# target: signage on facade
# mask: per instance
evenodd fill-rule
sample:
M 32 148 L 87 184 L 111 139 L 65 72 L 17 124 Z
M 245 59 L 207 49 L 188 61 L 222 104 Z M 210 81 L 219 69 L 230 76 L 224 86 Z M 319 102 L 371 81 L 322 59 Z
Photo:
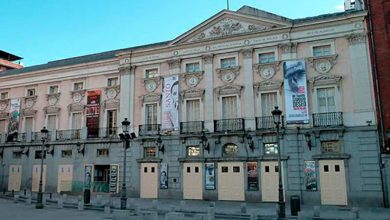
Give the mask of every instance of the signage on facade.
M 259 189 L 258 184 L 258 177 L 257 166 L 257 162 L 248 162 L 247 165 L 247 170 L 248 174 L 247 175 L 248 191 L 256 191 Z
M 292 124 L 301 124 L 309 122 L 309 117 L 307 95 L 306 70 L 305 60 L 293 60 L 291 61 L 285 61 L 283 66 L 284 68 L 284 85 L 285 99 L 286 113 L 285 111 L 286 118 L 286 122 Z
M 100 96 L 101 92 L 100 90 L 96 90 L 94 91 L 88 91 L 87 94 L 86 116 L 86 123 L 88 131 L 88 137 L 99 137 L 99 126 L 100 106 Z
M 179 79 L 178 75 L 173 75 L 175 76 L 169 76 L 164 78 L 162 97 L 162 129 L 165 130 L 179 130 Z
M 315 161 L 305 161 L 305 167 L 304 171 L 305 177 L 305 186 L 306 190 L 311 191 L 316 191 L 317 189 L 317 182 L 315 166 Z
M 20 99 L 11 99 L 10 102 L 10 115 L 8 127 L 8 133 L 9 137 L 15 137 L 14 134 L 15 136 L 18 132 L 20 115 L 20 107 L 21 107 L 20 103 Z
M 119 168 L 118 170 L 119 166 L 117 165 L 111 165 L 110 168 L 110 193 L 114 193 L 118 192 L 118 174 Z
M 168 168 L 167 163 L 161 163 L 160 172 L 160 189 L 167 189 L 168 187 Z
M 91 188 L 92 178 L 92 165 L 86 165 L 85 168 L 85 174 L 84 187 L 87 189 Z
M 214 163 L 206 163 L 205 166 L 205 189 L 208 190 L 214 190 L 215 188 L 215 168 Z

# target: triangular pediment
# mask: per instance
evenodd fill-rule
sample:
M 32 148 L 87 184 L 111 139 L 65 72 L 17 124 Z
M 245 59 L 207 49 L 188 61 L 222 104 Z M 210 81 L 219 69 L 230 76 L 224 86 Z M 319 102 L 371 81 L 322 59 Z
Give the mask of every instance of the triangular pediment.
M 245 34 L 250 33 L 263 32 L 288 26 L 291 24 L 285 20 L 276 19 L 273 17 L 268 17 L 251 15 L 225 10 L 224 10 L 210 18 L 187 32 L 180 36 L 175 39 L 171 44 L 178 44 L 199 42 L 204 41 Z

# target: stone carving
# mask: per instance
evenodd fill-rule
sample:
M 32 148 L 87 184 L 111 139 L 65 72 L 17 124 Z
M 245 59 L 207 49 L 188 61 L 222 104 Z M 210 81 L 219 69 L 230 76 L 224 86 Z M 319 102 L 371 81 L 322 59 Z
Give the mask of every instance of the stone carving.
M 132 69 L 133 67 L 134 69 L 134 67 L 127 64 L 123 66 L 120 66 L 118 69 L 121 75 L 123 75 L 130 74 Z
M 72 99 L 74 103 L 80 103 L 84 97 L 85 95 L 85 90 L 76 90 L 78 91 L 74 91 L 70 92 L 72 93 Z
M 144 81 L 144 86 L 147 92 L 150 93 L 154 92 L 156 90 L 160 83 L 161 79 L 161 77 L 154 77 L 152 78 L 145 78 Z
M 364 33 L 355 33 L 351 34 L 346 36 L 346 37 L 350 45 L 358 44 L 361 43 L 365 43 L 366 41 L 366 34 Z
M 213 56 L 215 56 L 213 54 L 209 54 L 207 55 L 203 55 L 202 58 L 205 64 L 211 64 L 213 60 Z
M 60 107 L 52 106 L 48 106 L 43 109 L 45 114 L 55 114 L 59 113 L 61 109 Z
M 105 89 L 105 93 L 108 99 L 115 99 L 118 95 L 120 90 L 120 86 L 118 85 L 116 86 L 106 87 Z
M 203 77 L 204 72 L 202 71 L 198 72 L 188 73 L 183 73 L 182 76 L 183 81 L 185 82 L 187 86 L 193 88 L 197 86 L 202 79 Z
M 247 48 L 249 49 L 242 49 L 241 51 L 245 59 L 246 58 L 252 58 L 253 50 L 252 48 Z
M 161 94 L 154 93 L 151 93 L 141 96 L 140 97 L 142 103 L 153 102 L 161 102 Z
M 25 105 L 28 109 L 31 109 L 34 105 L 36 101 L 37 97 L 38 96 L 27 96 L 29 97 L 24 97 Z
M 190 90 L 185 90 L 180 93 L 181 99 L 183 103 L 185 99 L 190 98 L 199 98 L 203 99 L 205 91 L 204 89 L 188 89 Z
M 57 104 L 60 97 L 60 93 L 55 93 L 51 94 L 47 94 L 47 99 L 49 106 L 53 106 Z
M 226 85 L 215 88 L 214 90 L 217 95 L 218 99 L 220 98 L 220 95 L 239 95 L 240 97 L 243 86 L 239 85 L 228 84 L 230 85 Z
M 260 92 L 265 91 L 272 91 L 279 90 L 281 92 L 282 87 L 283 83 L 282 81 L 278 80 L 275 81 L 271 80 L 265 80 L 267 81 L 262 81 L 255 84 L 254 85 L 254 91 L 255 91 L 257 96 L 258 96 Z
M 24 108 L 26 109 L 22 109 L 22 115 L 25 116 L 35 116 L 35 115 L 37 111 L 38 110 L 34 110 L 30 108 Z
M 239 75 L 240 71 L 240 66 L 235 66 L 237 67 L 227 68 L 221 68 L 217 69 L 217 72 L 218 76 L 223 82 L 228 83 L 233 83 L 237 76 Z
M 254 64 L 253 66 L 253 70 L 261 77 L 265 79 L 270 79 L 279 71 L 280 67 L 280 61 L 277 61 L 275 62 L 263 64 Z
M 270 29 L 270 27 L 263 25 L 256 24 L 240 21 L 233 19 L 229 18 L 225 18 L 220 21 L 211 27 L 198 34 L 189 40 L 191 42 L 201 41 L 206 39 L 210 39 L 239 34 L 250 32 L 262 31 Z
M 315 86 L 328 85 L 337 85 L 338 88 L 340 88 L 341 84 L 342 76 L 334 75 L 320 75 L 314 77 L 309 80 L 310 87 L 313 92 Z
M 72 103 L 74 104 L 69 104 L 68 107 L 68 111 L 71 112 L 75 112 L 84 111 L 84 105 L 83 105 L 79 103 Z
M 8 109 L 9 103 L 9 99 L 2 99 L 4 100 L 0 100 L 0 111 L 6 111 Z
M 292 42 L 288 43 L 280 44 L 278 46 L 280 50 L 281 50 L 283 54 L 292 53 L 296 53 L 297 45 L 297 43 L 290 43 Z
M 120 105 L 120 101 L 117 99 L 111 99 L 109 100 L 105 100 L 103 103 L 103 108 L 106 109 L 119 109 Z
M 313 57 L 309 58 L 309 61 L 311 65 L 315 70 L 317 72 L 321 74 L 325 74 L 330 72 L 330 71 L 337 62 L 337 59 L 338 55 L 336 53 L 335 55 L 320 57 Z

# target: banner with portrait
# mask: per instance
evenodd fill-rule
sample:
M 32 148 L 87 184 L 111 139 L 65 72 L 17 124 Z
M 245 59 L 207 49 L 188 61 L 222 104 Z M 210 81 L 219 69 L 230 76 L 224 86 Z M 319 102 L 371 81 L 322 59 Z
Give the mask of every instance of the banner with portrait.
M 86 189 L 90 189 L 91 187 L 92 182 L 93 166 L 91 165 L 86 165 L 85 168 L 84 186 Z
M 309 116 L 308 103 L 307 92 L 306 69 L 305 60 L 293 60 L 291 61 L 285 61 L 283 65 L 284 71 L 284 81 L 285 103 L 286 110 L 285 114 L 286 118 L 286 122 L 292 124 L 301 124 L 309 122 Z
M 305 167 L 304 171 L 305 179 L 305 187 L 307 191 L 316 191 L 317 189 L 317 181 L 316 174 L 315 161 L 305 161 Z
M 247 177 L 248 191 L 256 191 L 259 189 L 258 182 L 258 181 L 257 162 L 248 162 L 247 165 Z
M 88 137 L 91 138 L 95 138 L 99 137 L 99 130 L 100 110 L 100 99 L 101 91 L 99 90 L 95 90 L 93 91 L 88 91 L 87 94 L 86 116 L 86 122 L 88 133 Z
M 178 74 L 173 76 L 164 77 L 162 96 L 162 130 L 179 130 L 179 78 Z
M 168 168 L 167 163 L 161 163 L 160 168 L 160 189 L 168 189 Z
M 214 163 L 205 163 L 205 189 L 208 190 L 214 190 L 215 188 L 215 167 Z
M 117 193 L 119 188 L 118 182 L 119 170 L 119 165 L 115 165 L 111 164 L 110 167 L 110 188 L 109 186 L 110 193 Z
M 13 138 L 17 135 L 19 126 L 20 114 L 20 108 L 21 106 L 20 99 L 11 99 L 10 102 L 10 112 L 9 117 L 8 132 L 8 136 Z

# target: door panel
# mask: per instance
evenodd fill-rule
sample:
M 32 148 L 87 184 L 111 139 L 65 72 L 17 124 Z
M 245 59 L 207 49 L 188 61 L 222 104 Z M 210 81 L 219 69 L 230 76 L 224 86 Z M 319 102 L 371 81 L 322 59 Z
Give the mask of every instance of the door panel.
M 12 190 L 16 191 L 20 191 L 21 186 L 22 170 L 22 165 L 10 165 L 9 174 L 8 191 L 12 191 Z
M 202 200 L 203 198 L 203 174 L 202 163 L 184 163 L 183 166 L 183 199 L 197 199 Z
M 156 163 L 142 163 L 141 166 L 141 171 L 140 169 L 141 175 L 140 186 L 141 188 L 140 193 L 140 197 L 143 198 L 157 198 L 158 196 L 158 164 Z
M 41 165 L 33 165 L 32 180 L 32 191 L 34 192 L 38 192 L 39 186 L 40 175 L 41 169 Z M 46 176 L 46 165 L 43 165 L 42 185 L 42 192 L 45 192 Z
M 73 165 L 59 165 L 58 170 L 58 175 L 57 192 L 68 192 L 72 191 L 72 187 L 73 169 Z
M 344 160 L 319 160 L 320 174 L 320 180 L 321 202 L 324 205 L 347 205 L 347 199 L 346 184 Z
M 261 165 L 261 185 L 262 197 L 262 201 L 267 202 L 275 202 L 279 201 L 279 193 L 278 189 L 279 187 L 278 166 L 278 162 L 276 161 L 268 161 L 266 162 L 262 162 Z M 285 199 L 284 185 L 284 181 L 283 162 L 282 164 L 282 181 L 283 191 L 284 201 Z
M 243 162 L 228 162 L 224 163 L 218 163 L 218 200 L 228 200 L 241 201 L 245 200 L 244 176 Z

